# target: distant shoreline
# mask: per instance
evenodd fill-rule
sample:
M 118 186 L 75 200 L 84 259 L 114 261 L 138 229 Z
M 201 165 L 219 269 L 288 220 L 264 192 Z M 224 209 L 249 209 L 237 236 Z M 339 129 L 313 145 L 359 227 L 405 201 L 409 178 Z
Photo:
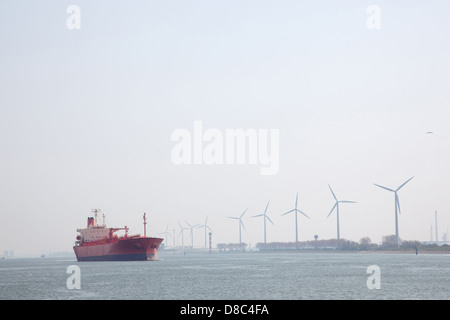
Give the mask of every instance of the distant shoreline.
M 383 242 L 379 244 L 372 243 L 369 237 L 362 237 L 359 242 L 343 239 L 333 239 L 313 240 L 297 242 L 282 242 L 256 243 L 255 250 L 266 251 L 317 252 L 325 253 L 326 252 L 345 252 L 386 253 L 391 253 L 418 254 L 422 253 L 437 254 L 450 254 L 450 242 L 445 241 L 438 243 L 427 243 L 415 240 L 403 240 L 398 244 L 395 235 L 383 236 Z M 247 243 L 242 243 L 238 244 L 234 243 L 224 244 L 226 243 L 217 244 L 218 250 L 243 250 L 247 249 Z
M 412 254 L 416 254 L 416 251 L 414 250 L 378 250 L 376 251 L 361 251 L 359 252 L 370 253 L 397 253 Z M 450 254 L 450 250 L 424 250 L 418 249 L 417 255 L 418 254 Z
M 344 253 L 355 254 L 359 253 L 370 254 L 411 254 L 415 255 L 417 250 L 342 250 L 336 249 L 336 250 L 304 249 L 275 249 L 271 250 L 270 248 L 265 250 L 253 251 L 251 252 L 280 252 L 305 253 Z M 424 250 L 418 249 L 417 253 L 418 255 L 423 254 L 450 254 L 450 250 Z M 247 253 L 251 253 L 248 250 Z

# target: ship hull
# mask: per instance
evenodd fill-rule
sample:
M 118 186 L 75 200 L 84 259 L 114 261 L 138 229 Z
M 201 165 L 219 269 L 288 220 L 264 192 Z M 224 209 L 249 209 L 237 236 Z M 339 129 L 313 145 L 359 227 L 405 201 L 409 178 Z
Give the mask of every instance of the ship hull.
M 158 238 L 133 238 L 131 239 L 121 239 L 110 242 L 75 246 L 73 248 L 78 261 L 133 261 L 154 260 L 158 260 L 158 252 L 159 246 L 164 239 Z

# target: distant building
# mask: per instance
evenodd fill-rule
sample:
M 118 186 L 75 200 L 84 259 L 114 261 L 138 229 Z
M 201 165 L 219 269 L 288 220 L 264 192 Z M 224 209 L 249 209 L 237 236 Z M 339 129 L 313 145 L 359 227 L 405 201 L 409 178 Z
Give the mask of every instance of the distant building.
M 14 258 L 14 250 L 4 250 L 3 255 L 2 259 L 3 258 Z
M 439 246 L 446 245 L 450 245 L 450 241 L 423 241 L 422 243 L 426 245 L 432 245 L 434 244 Z

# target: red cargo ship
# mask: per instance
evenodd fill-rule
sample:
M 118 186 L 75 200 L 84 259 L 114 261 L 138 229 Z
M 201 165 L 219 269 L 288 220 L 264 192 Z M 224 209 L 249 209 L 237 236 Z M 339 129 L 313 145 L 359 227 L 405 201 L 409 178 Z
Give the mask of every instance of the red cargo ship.
M 158 249 L 163 239 L 161 238 L 146 237 L 146 218 L 144 212 L 144 236 L 136 235 L 128 235 L 128 228 L 106 228 L 103 214 L 103 225 L 98 225 L 97 215 L 100 210 L 94 209 L 95 217 L 88 217 L 86 229 L 76 229 L 79 234 L 73 248 L 78 261 L 124 261 L 147 260 L 158 260 Z M 126 235 L 119 236 L 114 233 L 120 230 L 124 230 Z

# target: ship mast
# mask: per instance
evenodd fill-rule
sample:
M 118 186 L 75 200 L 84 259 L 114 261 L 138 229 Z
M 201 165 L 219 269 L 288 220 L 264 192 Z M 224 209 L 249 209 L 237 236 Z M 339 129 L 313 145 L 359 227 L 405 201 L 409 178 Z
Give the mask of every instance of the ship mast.
M 91 212 L 94 212 L 95 216 L 94 225 L 97 226 L 98 226 L 98 219 L 97 221 L 98 217 L 98 213 L 102 210 L 98 209 L 91 209 Z
M 143 217 L 144 223 L 143 221 L 144 227 L 144 238 L 146 238 L 146 223 L 147 225 L 146 220 L 146 213 L 144 213 Z

